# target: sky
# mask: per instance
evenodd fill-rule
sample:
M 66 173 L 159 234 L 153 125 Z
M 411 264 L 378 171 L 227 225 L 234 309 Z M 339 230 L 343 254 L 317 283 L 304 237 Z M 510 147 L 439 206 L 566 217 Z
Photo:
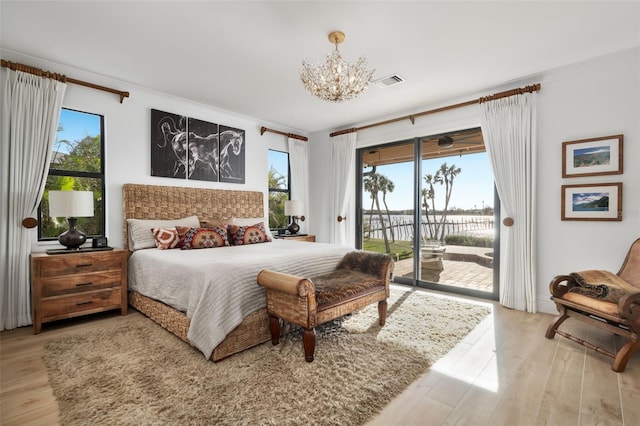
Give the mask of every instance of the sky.
M 593 192 L 589 193 L 579 193 L 573 194 L 573 204 L 575 205 L 587 203 L 599 200 L 603 197 L 610 195 L 606 192 Z
M 63 108 L 61 112 L 59 123 L 63 130 L 63 131 L 57 133 L 57 140 L 67 140 L 73 142 L 79 141 L 83 139 L 87 136 L 94 136 L 100 134 L 100 116 L 95 114 L 80 112 Z M 58 147 L 62 153 L 63 152 L 67 151 L 67 146 L 61 143 Z
M 486 153 L 478 153 L 460 156 L 423 160 L 421 183 L 425 184 L 424 178 L 425 174 L 434 174 L 445 161 L 449 167 L 453 164 L 462 170 L 455 178 L 449 208 L 470 209 L 481 209 L 487 206 L 493 207 L 494 201 L 494 193 L 493 176 L 489 161 Z M 386 200 L 391 210 L 408 210 L 413 209 L 413 163 L 401 163 L 392 165 L 378 166 L 377 172 L 389 178 L 395 185 L 394 191 L 386 195 Z M 443 208 L 445 195 L 444 185 L 435 185 L 436 194 L 435 198 L 437 210 Z M 368 209 L 371 205 L 370 193 L 363 193 L 364 208 Z
M 449 208 L 470 209 L 481 209 L 487 206 L 493 207 L 494 201 L 494 194 L 493 175 L 486 152 L 423 161 L 423 176 L 429 173 L 433 175 L 444 161 L 449 165 L 454 164 L 462 170 L 455 179 Z M 393 192 L 387 194 L 386 199 L 391 210 L 413 210 L 413 164 L 403 163 L 377 167 L 377 172 L 382 174 L 394 182 L 395 188 Z M 269 164 L 286 174 L 287 166 L 287 156 L 269 151 Z M 444 186 L 437 185 L 436 190 L 436 209 L 444 208 Z M 368 209 L 371 205 L 369 193 L 363 193 L 363 208 Z
M 288 172 L 288 153 L 274 150 L 269 150 L 269 167 L 273 166 L 278 173 L 283 176 L 287 176 Z

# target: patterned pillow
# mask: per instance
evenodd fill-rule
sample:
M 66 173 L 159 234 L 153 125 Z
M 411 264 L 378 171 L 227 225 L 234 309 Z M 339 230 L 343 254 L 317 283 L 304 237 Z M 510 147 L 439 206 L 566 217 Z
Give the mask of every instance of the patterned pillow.
M 152 228 L 151 231 L 152 232 L 156 247 L 160 250 L 172 249 L 180 247 L 180 238 L 176 229 L 177 228 Z
M 228 226 L 230 244 L 234 245 L 244 245 L 270 242 L 271 240 L 270 233 L 266 231 L 264 222 L 260 222 L 249 226 L 230 225 Z
M 220 227 L 204 228 L 192 228 L 176 226 L 177 233 L 180 239 L 181 250 L 211 248 L 220 247 L 229 245 L 229 243 L 226 230 Z

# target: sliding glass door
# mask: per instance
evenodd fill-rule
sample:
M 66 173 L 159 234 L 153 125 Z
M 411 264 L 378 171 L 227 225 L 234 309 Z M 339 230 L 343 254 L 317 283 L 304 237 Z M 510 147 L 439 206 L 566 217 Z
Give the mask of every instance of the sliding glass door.
M 415 178 L 415 170 L 414 153 L 415 145 L 412 140 L 383 146 L 364 149 L 357 153 L 361 172 L 358 177 L 358 188 L 360 188 L 358 223 L 360 247 L 366 250 L 391 254 L 395 262 L 395 276 L 409 282 L 414 278 L 414 249 L 415 231 L 413 214 L 414 210 Z
M 394 282 L 493 299 L 498 299 L 498 243 L 499 203 L 495 191 L 491 169 L 484 147 L 480 128 L 455 132 L 360 149 L 357 157 L 359 166 L 358 181 L 358 242 L 364 250 L 389 253 L 395 260 Z

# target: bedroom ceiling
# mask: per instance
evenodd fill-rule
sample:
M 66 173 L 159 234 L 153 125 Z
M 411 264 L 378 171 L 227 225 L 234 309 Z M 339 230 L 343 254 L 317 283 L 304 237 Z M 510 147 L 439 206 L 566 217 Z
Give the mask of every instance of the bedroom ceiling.
M 563 2 L 403 1 L 350 2 L 296 1 L 232 1 L 116 1 L 0 1 L 1 48 L 125 81 L 118 89 L 136 92 L 126 82 L 262 120 L 265 125 L 282 126 L 301 133 L 341 129 L 457 99 L 466 100 L 501 89 L 514 80 L 534 76 L 553 68 L 640 45 L 640 1 Z M 373 85 L 357 99 L 337 105 L 309 96 L 298 77 L 303 58 L 314 63 L 322 61 L 333 48 L 326 35 L 333 30 L 342 30 L 347 38 L 339 49 L 347 62 L 366 56 L 376 79 L 398 73 L 406 82 L 385 88 Z

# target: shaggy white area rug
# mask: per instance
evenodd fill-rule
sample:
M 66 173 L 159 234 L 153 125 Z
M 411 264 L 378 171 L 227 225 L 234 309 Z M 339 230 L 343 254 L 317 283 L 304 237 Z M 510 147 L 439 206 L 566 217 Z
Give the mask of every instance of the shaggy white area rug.
M 143 316 L 134 315 L 124 324 L 56 340 L 46 345 L 44 359 L 48 369 L 50 382 L 59 404 L 61 424 L 77 425 L 96 424 L 145 425 L 149 424 L 284 425 L 288 424 L 345 425 L 363 424 L 414 381 L 433 363 L 448 352 L 490 312 L 490 308 L 485 305 L 394 287 L 390 298 L 386 325 L 380 328 L 375 304 L 357 313 L 317 328 L 317 342 L 314 363 L 305 363 L 300 332 L 294 332 L 282 338 L 280 344 L 274 347 L 268 342 L 216 363 L 206 360 L 200 353 Z

